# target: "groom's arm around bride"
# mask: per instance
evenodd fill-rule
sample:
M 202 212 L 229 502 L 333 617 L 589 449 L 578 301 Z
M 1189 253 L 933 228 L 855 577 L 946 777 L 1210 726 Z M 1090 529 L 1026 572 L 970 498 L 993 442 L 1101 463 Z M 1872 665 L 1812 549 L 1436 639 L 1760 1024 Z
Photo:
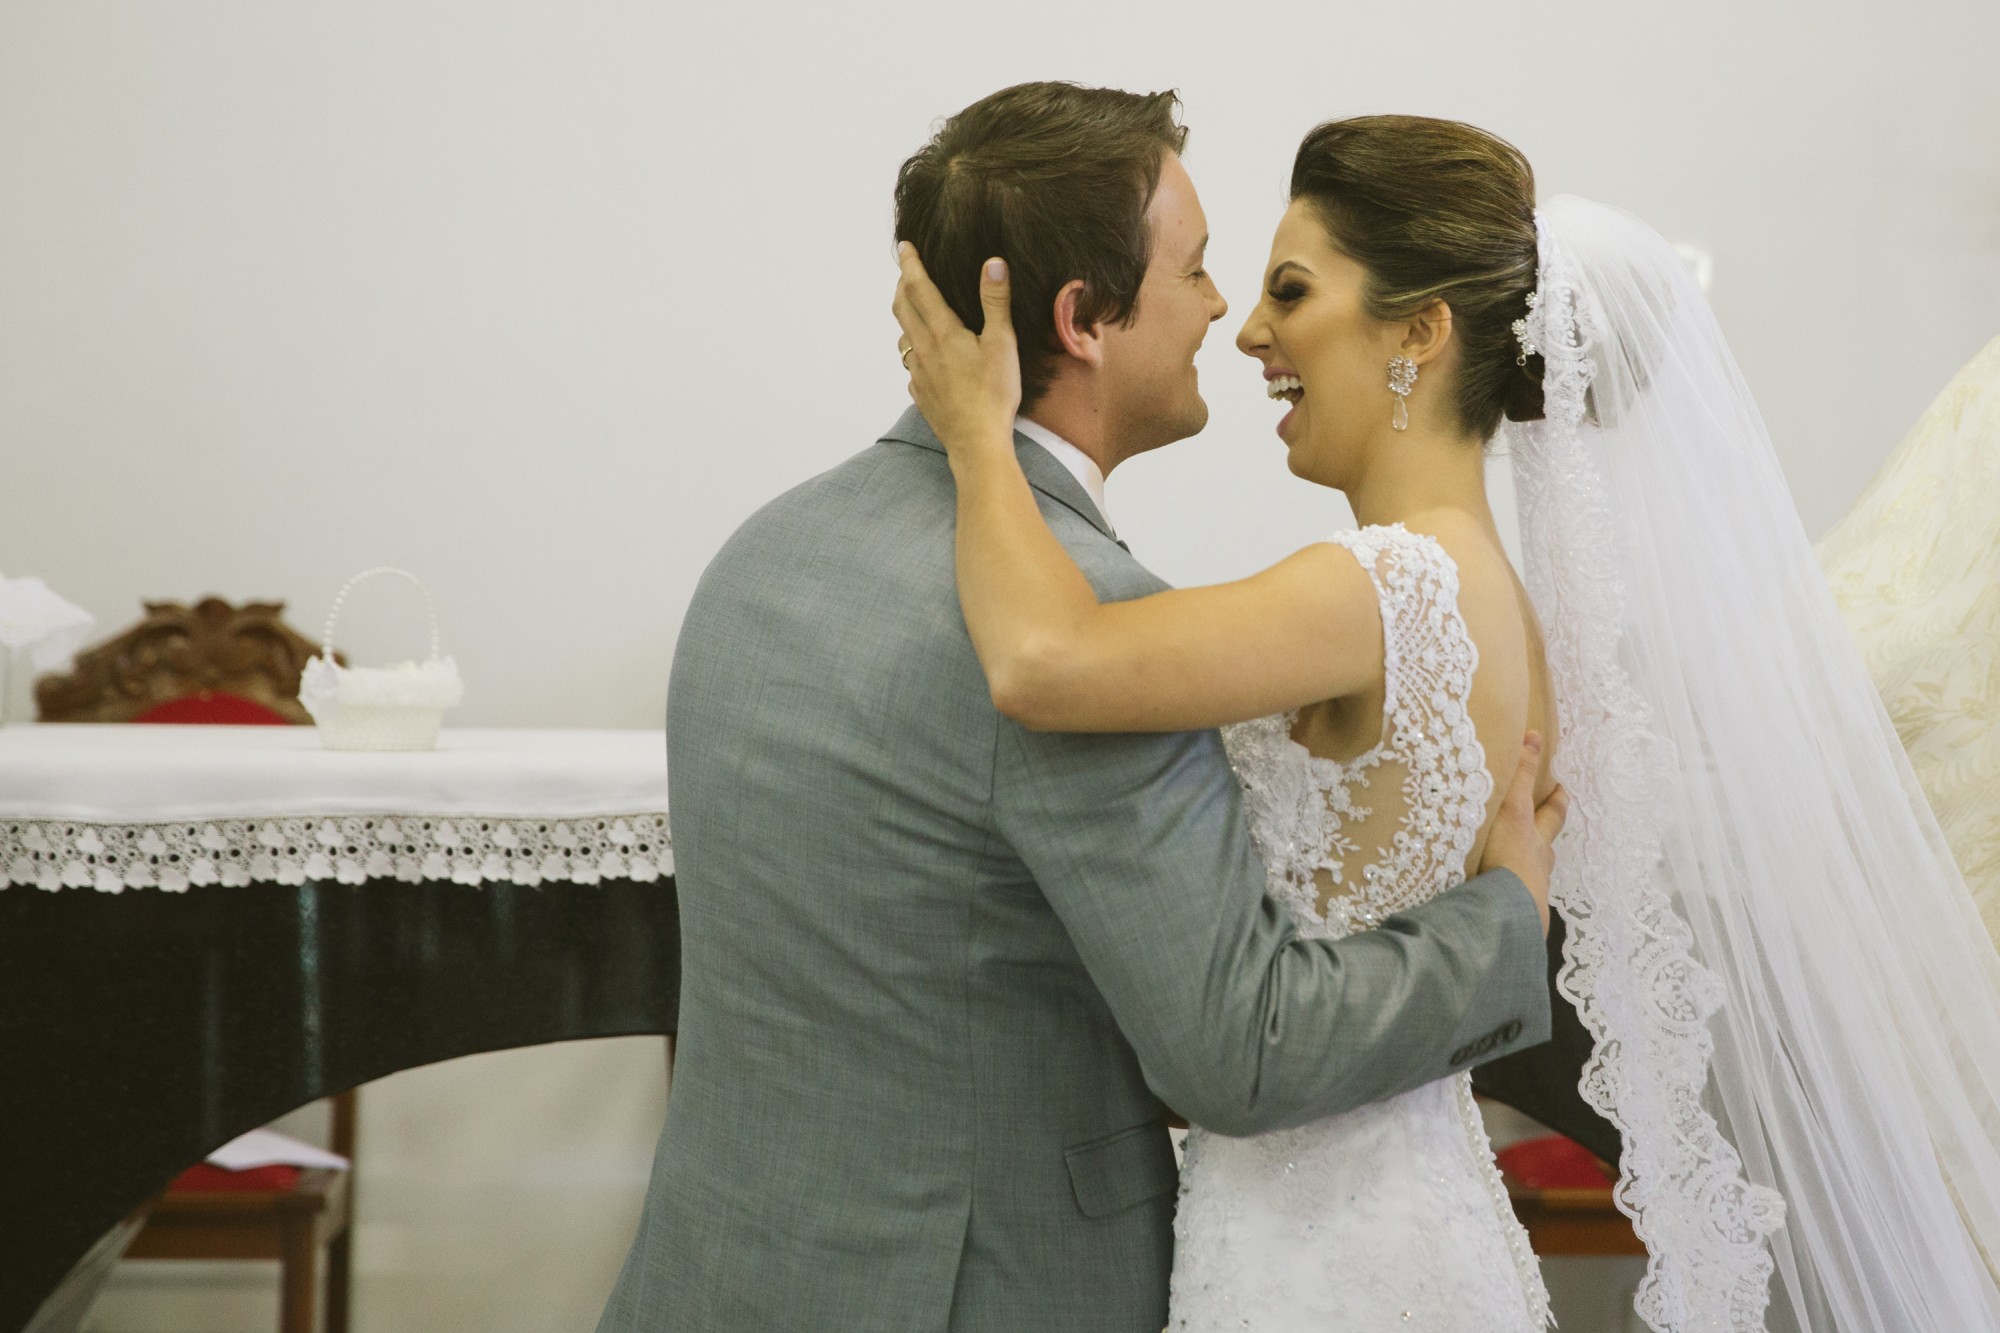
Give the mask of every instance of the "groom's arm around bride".
M 953 572 L 954 486 L 942 447 L 913 410 L 871 448 L 773 502 L 739 529 L 703 576 L 676 647 L 668 720 L 684 965 L 678 1062 L 643 1219 L 600 1330 L 1145 1330 L 1164 1324 L 1176 1173 L 1163 1102 L 1219 1133 L 1250 1134 L 1330 1115 L 1542 1040 L 1549 1027 L 1541 918 L 1521 878 L 1496 870 L 1374 930 L 1337 941 L 1301 938 L 1266 888 L 1243 822 L 1240 790 L 1215 733 L 1080 736 L 1031 732 L 997 714 L 959 612 Z M 898 231 L 979 211 L 924 206 L 922 188 L 950 185 L 950 154 L 972 140 L 993 180 L 1015 145 L 1070 164 L 1053 201 L 1129 198 L 1113 220 L 1048 217 L 1069 247 L 1111 224 L 1128 242 L 1179 139 L 1171 99 L 1040 84 L 995 95 L 958 116 L 903 171 Z M 1015 444 L 1045 518 L 1104 599 L 1139 597 L 1164 586 L 1120 547 L 1077 474 L 1025 434 Z M 1545 885 L 1548 853 L 1524 807 L 1494 839 Z M 1030 235 L 1010 236 L 1019 292 L 1031 288 Z M 983 260 L 987 238 L 976 224 L 960 240 Z M 1172 311 L 1141 303 L 1132 328 Z

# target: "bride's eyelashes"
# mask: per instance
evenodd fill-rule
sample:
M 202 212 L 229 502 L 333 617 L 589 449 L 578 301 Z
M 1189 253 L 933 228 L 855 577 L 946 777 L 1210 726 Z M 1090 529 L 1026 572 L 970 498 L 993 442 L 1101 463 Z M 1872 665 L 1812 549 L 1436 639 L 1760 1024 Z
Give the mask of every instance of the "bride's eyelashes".
M 1266 294 L 1275 303 L 1286 305 L 1292 304 L 1306 295 L 1306 287 L 1295 281 L 1290 281 L 1268 287 Z

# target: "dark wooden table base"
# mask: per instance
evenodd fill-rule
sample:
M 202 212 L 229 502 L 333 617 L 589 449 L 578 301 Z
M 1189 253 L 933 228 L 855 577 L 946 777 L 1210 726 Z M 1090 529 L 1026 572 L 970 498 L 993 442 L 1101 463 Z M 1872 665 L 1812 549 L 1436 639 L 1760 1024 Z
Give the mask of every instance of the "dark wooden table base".
M 20 1329 L 91 1244 L 183 1169 L 230 1139 L 303 1104 L 396 1071 L 480 1052 L 602 1036 L 674 1032 L 677 1022 L 680 932 L 672 879 L 651 883 L 556 884 L 535 888 L 392 882 L 194 888 L 186 893 L 0 890 L 0 1331 Z

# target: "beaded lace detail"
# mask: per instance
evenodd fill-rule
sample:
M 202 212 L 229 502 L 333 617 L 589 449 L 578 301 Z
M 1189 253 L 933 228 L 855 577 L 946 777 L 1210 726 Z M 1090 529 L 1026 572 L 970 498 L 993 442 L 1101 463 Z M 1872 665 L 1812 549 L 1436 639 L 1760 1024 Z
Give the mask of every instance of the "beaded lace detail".
M 354 884 L 371 879 L 535 885 L 546 882 L 592 883 L 616 877 L 648 882 L 673 872 L 669 818 L 660 812 L 589 817 L 553 818 L 390 816 L 210 820 L 137 824 L 105 824 L 52 820 L 0 821 L 0 887 L 87 888 L 114 894 L 129 888 L 182 892 L 193 886 L 269 883 L 296 885 L 312 879 Z
M 1544 1328 L 1550 1316 L 1538 1265 L 1514 1216 L 1471 1094 L 1469 1075 L 1460 1074 L 1312 1125 L 1240 1139 L 1191 1130 L 1179 1212 L 1170 1328 L 1181 1331 L 1253 1328 L 1278 1333 L 1339 1329 L 1480 1330 L 1515 1333 Z M 1266 862 L 1271 890 L 1293 912 L 1303 934 L 1332 938 L 1368 929 L 1461 880 L 1494 787 L 1467 707 L 1478 655 L 1459 610 L 1457 566 L 1435 540 L 1394 525 L 1336 535 L 1375 581 L 1384 627 L 1383 735 L 1368 752 L 1345 762 L 1313 756 L 1290 737 L 1296 718 L 1285 714 L 1227 728 L 1225 742 L 1244 789 L 1252 837 Z

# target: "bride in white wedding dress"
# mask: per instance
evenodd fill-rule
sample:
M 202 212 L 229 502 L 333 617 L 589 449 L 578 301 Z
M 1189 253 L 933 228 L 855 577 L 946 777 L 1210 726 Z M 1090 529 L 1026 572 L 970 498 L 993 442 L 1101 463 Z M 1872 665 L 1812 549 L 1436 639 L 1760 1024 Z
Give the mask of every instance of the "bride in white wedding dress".
M 1531 728 L 1553 738 L 1541 787 L 1561 778 L 1572 806 L 1551 897 L 1570 923 L 1562 985 L 1597 1042 L 1582 1092 L 1623 1134 L 1619 1202 L 1650 1251 L 1637 1309 L 1656 1330 L 2000 1330 L 2000 1066 L 2000 967 L 1807 546 L 1757 413 L 1694 280 L 1659 235 L 1616 210 L 1566 198 L 1535 208 L 1532 174 L 1516 150 L 1472 127 L 1408 116 L 1323 124 L 1302 143 L 1260 301 L 1237 339 L 1291 409 L 1279 426 L 1292 472 L 1345 492 L 1362 527 L 1307 548 L 1250 580 L 1102 606 L 1041 522 L 1013 456 L 1018 378 L 1002 283 L 984 283 L 985 335 L 967 334 L 909 255 L 896 309 L 911 344 L 912 393 L 948 449 L 959 488 L 958 580 L 969 629 L 1002 707 L 1043 730 L 1165 730 L 1222 725 L 1274 892 L 1306 933 L 1395 928 L 1393 914 L 1457 882 L 1477 856 L 1496 798 L 1484 755 Z M 1547 1322 L 1547 1300 L 1460 1077 L 1346 1115 L 1244 1140 L 1191 1130 L 1177 1231 L 1171 1327 L 1192 1330 L 1532 1330 Z M 1520 500 L 1526 581 L 1506 563 L 1486 501 L 1482 449 L 1505 416 Z
M 1473 1098 L 1469 1071 L 1327 1120 L 1248 1138 L 1231 1138 L 1190 1127 L 1177 1218 L 1170 1328 L 1535 1330 L 1549 1322 L 1548 1299 L 1526 1234 L 1514 1216 Z M 1294 736 L 1311 733 L 1294 711 L 1225 728 L 1224 742 L 1245 791 L 1251 831 L 1275 894 L 1292 910 L 1302 935 L 1339 936 L 1375 926 L 1464 879 L 1494 795 L 1472 703 L 1480 652 L 1461 612 L 1457 563 L 1439 539 L 1396 523 L 1333 536 L 1370 576 L 1380 603 L 1383 638 L 1378 741 L 1349 759 L 1316 754 Z

